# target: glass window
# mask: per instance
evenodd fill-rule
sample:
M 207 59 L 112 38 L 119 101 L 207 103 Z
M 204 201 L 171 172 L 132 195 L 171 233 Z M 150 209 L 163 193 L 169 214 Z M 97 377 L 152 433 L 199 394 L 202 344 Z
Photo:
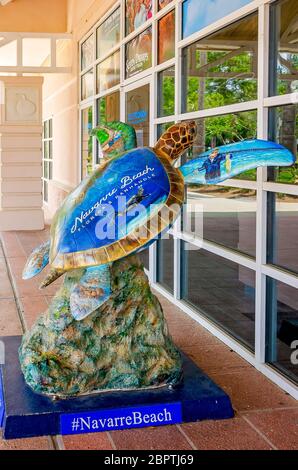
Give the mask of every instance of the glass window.
M 114 48 L 120 41 L 120 7 L 115 12 L 110 15 L 99 27 L 97 30 L 97 58 L 105 57 L 113 47 Z
M 175 114 L 175 67 L 171 67 L 163 71 L 158 74 L 158 117 L 162 117 Z
M 169 122 L 167 123 L 159 124 L 157 127 L 157 139 L 159 139 L 164 132 L 170 127 L 176 123 L 172 122 Z
M 271 96 L 276 95 L 280 95 L 298 91 L 298 30 L 297 26 L 298 18 L 298 4 L 297 0 L 282 0 L 271 4 L 270 11 L 270 71 L 269 75 L 270 79 L 270 88 L 269 92 Z
M 126 94 L 126 122 L 134 127 L 136 131 L 137 139 L 137 143 L 138 147 L 149 146 L 149 140 L 150 98 L 150 88 L 148 84 L 131 91 Z
M 81 81 L 81 99 L 84 100 L 88 98 L 93 95 L 94 91 L 94 89 L 93 68 L 86 73 L 82 76 Z
M 92 130 L 93 122 L 93 110 L 91 106 L 81 111 L 82 134 L 81 141 L 81 151 L 82 173 L 82 178 L 83 178 L 92 173 L 93 168 L 92 145 L 93 140 L 90 134 Z
M 157 271 L 157 281 L 169 291 L 173 294 L 174 288 L 174 241 L 173 237 L 169 235 L 165 235 L 165 238 L 158 240 L 157 245 L 157 258 L 158 262 Z
M 183 112 L 190 112 L 257 99 L 257 54 L 258 20 L 257 14 L 253 14 L 187 47 L 183 51 L 183 93 L 182 102 Z
M 43 183 L 43 200 L 46 202 L 48 202 L 48 181 L 44 180 Z
M 23 57 L 22 55 L 23 66 L 27 66 L 38 67 L 42 66 L 47 67 L 51 65 L 51 40 L 47 38 L 26 38 L 22 40 L 22 51 Z
M 268 192 L 268 199 L 268 263 L 275 264 L 298 274 L 298 196 L 295 196 L 282 193 L 274 193 Z
M 144 71 L 152 66 L 152 28 L 150 27 L 143 32 L 131 41 L 126 45 L 126 78 L 132 77 L 138 73 Z
M 141 260 L 142 264 L 143 262 L 144 267 L 148 272 L 149 270 L 149 248 L 148 248 L 145 250 L 141 251 L 138 255 Z
M 43 177 L 46 179 L 50 178 L 49 177 L 49 173 L 48 168 L 49 166 L 48 161 L 44 161 L 43 172 Z
M 298 141 L 298 104 L 290 104 L 285 106 L 271 108 L 269 111 L 269 139 L 281 144 L 290 150 L 298 159 L 298 153 L 297 149 Z M 296 164 L 290 167 L 279 167 L 272 169 L 272 168 L 268 170 L 268 176 L 269 180 L 287 184 L 298 184 L 298 160 Z
M 298 344 L 298 290 L 290 286 L 275 280 L 271 278 L 267 278 L 267 327 L 266 331 L 267 341 L 266 361 L 293 380 L 297 382 L 298 374 L 298 356 L 297 352 Z
M 97 125 L 103 124 L 107 122 L 118 121 L 120 120 L 120 95 L 119 91 L 114 93 L 110 94 L 97 100 Z
M 160 10 L 164 8 L 166 6 L 172 2 L 172 0 L 158 0 L 158 10 Z
M 73 41 L 70 39 L 57 39 L 56 42 L 56 63 L 57 67 L 70 67 L 72 66 L 73 46 Z
M 184 38 L 194 33 L 225 16 L 251 2 L 253 0 L 235 0 L 231 1 L 223 0 L 214 0 L 210 1 L 202 0 L 184 0 L 182 7 L 183 20 L 182 27 L 182 36 Z
M 184 211 L 184 231 L 193 233 L 197 236 L 255 257 L 256 249 L 256 191 L 254 190 L 215 185 L 203 185 L 198 187 L 187 186 L 187 205 Z
M 168 60 L 172 59 L 175 55 L 175 11 L 173 10 L 158 21 L 158 62 L 159 64 Z
M 97 125 L 102 125 L 108 122 L 116 121 L 120 121 L 120 95 L 119 91 L 114 93 L 110 94 L 98 99 L 97 102 Z M 96 155 L 96 159 L 97 163 L 100 163 L 103 157 L 102 152 L 97 140 L 96 139 L 97 150 Z
M 224 115 L 201 119 L 196 119 L 198 130 L 196 138 L 193 146 L 187 153 L 186 160 L 194 158 L 201 153 L 224 144 L 236 142 L 240 140 L 256 138 L 257 132 L 257 111 L 246 111 L 248 112 L 243 112 Z M 251 180 L 256 180 L 256 170 L 249 170 L 234 178 L 238 179 Z
M 198 308 L 204 315 L 242 343 L 252 350 L 254 350 L 255 308 L 255 273 L 244 267 L 204 250 L 198 248 L 188 243 L 183 243 L 183 264 L 182 262 L 183 273 L 182 277 L 183 283 L 182 287 L 183 299 Z
M 49 180 L 52 180 L 53 176 L 53 130 L 52 119 L 49 119 L 43 122 L 43 133 L 42 138 L 43 144 L 42 149 L 43 147 L 43 200 L 48 203 L 48 184 Z
M 1 45 L 1 40 L 0 43 L 0 66 L 17 66 L 17 42 L 16 40 L 8 43 L 4 45 Z
M 120 82 L 120 51 L 118 51 L 106 59 L 97 66 L 97 93 L 102 92 L 119 84 Z
M 81 70 L 84 70 L 92 64 L 94 59 L 94 37 L 92 34 L 86 41 L 82 43 L 81 48 Z
M 126 35 L 130 34 L 130 33 L 141 26 L 148 20 L 152 17 L 152 0 L 126 0 Z

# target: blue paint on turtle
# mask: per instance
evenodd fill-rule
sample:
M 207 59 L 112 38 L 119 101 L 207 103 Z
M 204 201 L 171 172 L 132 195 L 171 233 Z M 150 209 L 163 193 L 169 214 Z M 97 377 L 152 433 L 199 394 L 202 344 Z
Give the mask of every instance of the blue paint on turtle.
M 33 277 L 46 264 L 48 257 L 52 270 L 41 286 L 45 287 L 65 272 L 84 268 L 79 282 L 74 287 L 71 297 L 71 311 L 74 317 L 79 320 L 84 318 L 108 300 L 110 293 L 109 284 L 111 263 L 143 249 L 152 243 L 173 224 L 180 211 L 185 195 L 185 184 L 214 184 L 253 168 L 272 165 L 287 166 L 295 162 L 294 156 L 286 149 L 278 144 L 259 140 L 253 140 L 227 145 L 208 151 L 177 169 L 173 165 L 179 156 L 193 144 L 196 133 L 196 126 L 194 121 L 172 125 L 161 137 L 154 148 L 143 148 L 133 149 L 136 142 L 134 130 L 124 123 L 113 123 L 93 130 L 104 152 L 105 161 L 68 196 L 56 214 L 51 229 L 51 239 L 46 248 L 40 246 L 31 256 L 24 273 L 25 278 Z M 34 271 L 34 263 L 39 264 Z

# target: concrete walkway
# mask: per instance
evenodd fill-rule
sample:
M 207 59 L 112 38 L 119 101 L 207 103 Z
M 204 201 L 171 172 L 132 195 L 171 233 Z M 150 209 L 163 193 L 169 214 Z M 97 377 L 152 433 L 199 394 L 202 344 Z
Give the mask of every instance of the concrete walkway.
M 30 439 L 11 441 L 0 440 L 0 450 L 23 449 L 66 449 L 131 450 L 136 449 L 155 450 L 230 449 L 266 450 L 273 449 L 298 449 L 298 403 L 292 398 L 273 384 L 241 358 L 164 298 L 160 297 L 168 322 L 171 333 L 177 345 L 184 351 L 220 386 L 230 394 L 236 414 L 235 419 L 220 421 L 207 421 L 196 423 L 162 427 L 101 433 L 97 434 L 63 437 Z M 33 248 L 48 238 L 48 229 L 41 232 L 2 233 L 2 242 L 3 252 L 0 247 L 0 335 L 16 335 L 31 327 L 38 315 L 47 309 L 59 281 L 44 291 L 38 291 L 39 279 L 23 282 L 20 275 L 27 257 Z

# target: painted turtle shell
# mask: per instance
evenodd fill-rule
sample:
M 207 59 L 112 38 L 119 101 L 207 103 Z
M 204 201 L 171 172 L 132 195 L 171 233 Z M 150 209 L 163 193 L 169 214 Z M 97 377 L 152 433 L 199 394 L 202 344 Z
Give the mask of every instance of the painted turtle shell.
M 51 235 L 50 263 L 54 269 L 66 271 L 77 268 L 106 264 L 138 251 L 155 239 L 173 223 L 180 211 L 180 207 L 184 200 L 184 183 L 182 175 L 178 169 L 173 168 L 170 161 L 166 155 L 158 154 L 152 148 L 138 148 L 127 152 L 103 164 L 89 177 L 82 182 L 66 199 L 57 213 L 52 225 Z

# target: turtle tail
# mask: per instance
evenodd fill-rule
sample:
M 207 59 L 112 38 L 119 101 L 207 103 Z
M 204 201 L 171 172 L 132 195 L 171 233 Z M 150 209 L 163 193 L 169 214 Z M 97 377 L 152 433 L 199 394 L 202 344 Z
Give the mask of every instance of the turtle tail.
M 51 269 L 48 274 L 45 278 L 41 284 L 39 288 L 41 289 L 45 288 L 64 274 L 64 271 L 59 271 L 55 269 Z
M 23 271 L 22 278 L 25 280 L 31 279 L 37 275 L 46 267 L 49 262 L 50 242 L 49 240 L 38 247 L 32 252 L 27 261 L 25 267 Z

